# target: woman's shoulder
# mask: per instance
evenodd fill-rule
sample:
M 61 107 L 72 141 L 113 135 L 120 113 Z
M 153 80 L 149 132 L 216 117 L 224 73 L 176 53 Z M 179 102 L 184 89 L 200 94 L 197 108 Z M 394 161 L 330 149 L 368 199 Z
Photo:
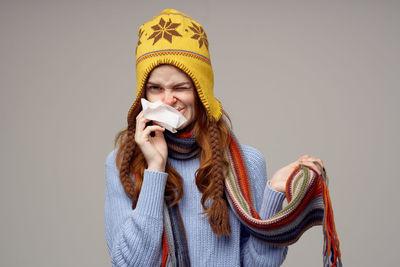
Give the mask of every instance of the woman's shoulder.
M 265 158 L 263 154 L 257 149 L 251 146 L 243 144 L 241 144 L 241 149 L 243 156 L 245 160 L 248 165 L 259 166 L 264 167 L 265 165 Z
M 109 167 L 114 167 L 116 162 L 116 158 L 118 150 L 117 149 L 113 149 L 112 151 L 107 154 L 105 162 L 105 165 Z
M 251 188 L 255 198 L 256 202 L 256 210 L 260 210 L 261 205 L 261 201 L 267 181 L 267 175 L 266 164 L 264 156 L 259 150 L 251 146 L 241 144 L 242 154 L 246 163 L 247 170 L 251 181 Z

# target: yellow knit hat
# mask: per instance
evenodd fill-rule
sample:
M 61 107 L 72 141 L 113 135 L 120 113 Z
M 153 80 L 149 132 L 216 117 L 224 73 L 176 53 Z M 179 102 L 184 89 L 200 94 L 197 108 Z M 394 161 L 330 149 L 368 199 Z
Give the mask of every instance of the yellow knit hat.
M 218 121 L 222 115 L 222 104 L 214 97 L 213 90 L 214 81 L 213 73 L 208 46 L 208 41 L 206 33 L 201 25 L 188 16 L 174 9 L 166 9 L 141 26 L 140 25 L 138 34 L 139 38 L 136 49 L 136 69 L 137 81 L 136 100 L 129 110 L 128 119 L 131 112 L 137 103 L 144 89 L 145 84 L 149 74 L 154 68 L 161 64 L 168 64 L 173 65 L 186 73 L 193 81 L 198 93 L 200 99 L 209 115 L 213 116 Z

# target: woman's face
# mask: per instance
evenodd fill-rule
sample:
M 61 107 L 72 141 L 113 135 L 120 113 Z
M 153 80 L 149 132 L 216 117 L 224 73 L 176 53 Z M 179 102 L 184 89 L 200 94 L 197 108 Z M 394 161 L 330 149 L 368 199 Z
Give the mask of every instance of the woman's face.
M 196 95 L 194 86 L 192 81 L 188 75 L 179 69 L 171 65 L 160 65 L 151 72 L 146 85 L 145 86 L 145 95 L 147 100 L 151 102 L 159 101 L 172 107 L 179 111 L 187 120 L 178 130 L 182 129 L 193 122 L 195 118 L 195 103 Z

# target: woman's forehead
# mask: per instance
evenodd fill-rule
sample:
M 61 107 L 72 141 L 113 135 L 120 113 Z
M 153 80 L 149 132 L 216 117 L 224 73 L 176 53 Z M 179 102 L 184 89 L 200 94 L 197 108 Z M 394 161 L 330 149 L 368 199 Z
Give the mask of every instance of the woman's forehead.
M 178 68 L 174 66 L 170 65 L 160 65 L 151 71 L 147 80 L 148 83 L 171 83 L 171 85 L 174 85 L 178 83 L 186 83 L 193 84 L 193 83 L 190 77 L 184 72 Z

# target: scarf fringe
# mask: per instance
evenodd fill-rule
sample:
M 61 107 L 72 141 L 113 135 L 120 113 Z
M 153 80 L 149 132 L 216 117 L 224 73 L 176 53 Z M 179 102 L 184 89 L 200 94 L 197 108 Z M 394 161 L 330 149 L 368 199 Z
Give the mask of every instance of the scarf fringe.
M 325 206 L 325 213 L 323 225 L 324 241 L 324 266 L 335 267 L 341 267 L 342 265 L 341 258 L 341 254 L 339 246 L 339 241 L 335 226 L 332 206 L 326 182 L 325 176 L 324 174 L 322 181 L 324 202 Z

